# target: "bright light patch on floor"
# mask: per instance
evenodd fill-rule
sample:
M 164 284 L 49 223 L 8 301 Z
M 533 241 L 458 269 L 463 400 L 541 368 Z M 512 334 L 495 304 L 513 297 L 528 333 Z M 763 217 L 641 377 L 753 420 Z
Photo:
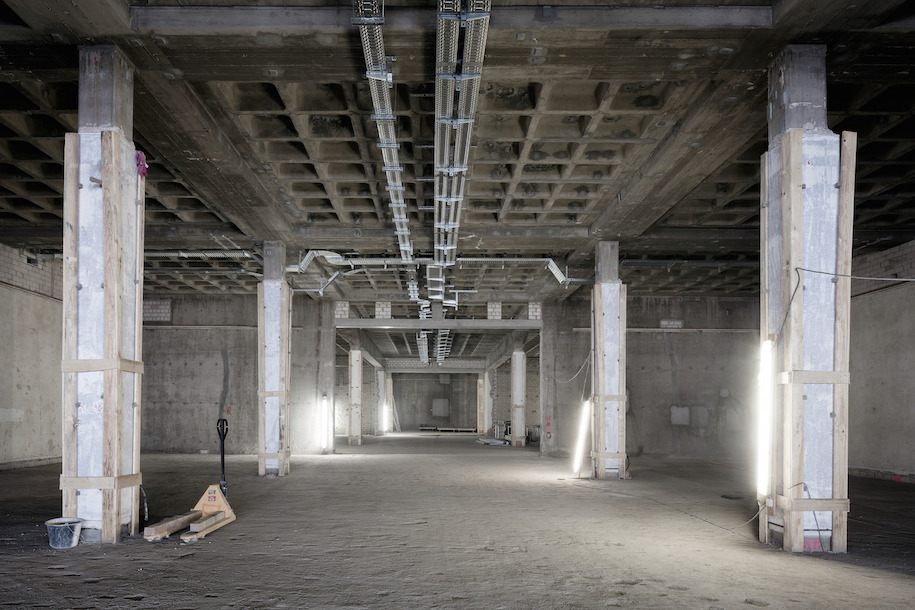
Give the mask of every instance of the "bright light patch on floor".
M 591 401 L 585 401 L 582 406 L 582 409 L 573 465 L 573 472 L 580 475 L 586 434 L 588 429 L 588 423 L 591 407 Z
M 770 457 L 772 434 L 773 392 L 774 378 L 774 341 L 767 340 L 762 343 L 760 352 L 759 393 L 757 432 L 757 490 L 760 495 L 769 496 Z

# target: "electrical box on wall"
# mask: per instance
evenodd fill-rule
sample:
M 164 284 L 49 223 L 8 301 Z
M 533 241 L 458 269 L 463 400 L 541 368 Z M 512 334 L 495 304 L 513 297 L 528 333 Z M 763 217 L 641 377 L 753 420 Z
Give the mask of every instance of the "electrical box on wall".
M 432 404 L 432 416 L 435 417 L 450 418 L 450 405 L 448 399 L 433 399 Z

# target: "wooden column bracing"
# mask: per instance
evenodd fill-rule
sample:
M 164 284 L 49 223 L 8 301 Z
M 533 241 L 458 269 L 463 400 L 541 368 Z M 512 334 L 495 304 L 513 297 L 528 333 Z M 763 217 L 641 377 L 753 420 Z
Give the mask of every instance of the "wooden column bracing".
M 856 137 L 854 133 L 835 134 L 825 129 L 825 101 L 818 116 L 810 110 L 825 93 L 825 52 L 820 47 L 789 47 L 776 61 L 772 72 L 778 74 L 776 88 L 794 84 L 796 90 L 772 96 L 788 106 L 773 114 L 784 121 L 770 131 L 770 150 L 762 159 L 763 182 L 761 219 L 762 269 L 761 340 L 770 342 L 775 370 L 771 384 L 771 416 L 760 419 L 762 427 L 771 426 L 769 448 L 760 452 L 758 495 L 762 510 L 759 529 L 760 541 L 774 542 L 793 552 L 847 551 L 847 439 L 849 364 L 848 357 L 851 247 Z M 805 84 L 811 83 L 810 104 L 799 104 Z M 791 116 L 794 106 L 805 108 L 803 119 Z M 760 414 L 770 411 L 760 400 Z
M 124 525 L 132 536 L 139 532 L 140 438 L 140 408 L 142 365 L 142 263 L 145 178 L 138 170 L 136 148 L 120 131 L 106 130 L 65 135 L 65 187 L 63 329 L 63 454 L 60 487 L 63 492 L 63 516 L 83 518 L 86 530 L 99 529 L 101 542 L 114 543 L 119 541 Z
M 140 431 L 141 362 L 145 159 L 131 143 L 133 104 L 133 67 L 113 45 L 79 48 L 79 133 L 66 134 L 64 148 L 64 229 L 62 395 L 62 515 L 83 519 L 83 541 L 118 542 L 124 530 L 133 535 L 139 531 Z
M 289 391 L 291 348 L 291 325 L 292 291 L 284 276 L 285 258 L 285 247 L 280 242 L 266 242 L 264 247 L 265 253 L 265 280 L 258 285 L 258 372 L 259 394 L 258 427 L 259 448 L 258 453 L 258 475 L 284 476 L 289 473 L 290 452 L 289 423 Z
M 592 300 L 592 417 L 592 470 L 595 477 L 601 480 L 610 476 L 626 479 L 626 434 L 625 423 L 627 399 L 626 393 L 626 287 L 618 278 L 618 242 L 602 242 L 598 244 L 596 279 Z

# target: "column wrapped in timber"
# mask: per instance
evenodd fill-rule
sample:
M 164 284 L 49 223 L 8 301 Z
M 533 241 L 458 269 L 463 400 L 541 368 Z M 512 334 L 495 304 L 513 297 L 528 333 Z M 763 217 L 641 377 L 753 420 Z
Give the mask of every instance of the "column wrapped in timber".
M 759 499 L 761 506 L 760 541 L 772 541 L 793 552 L 816 551 L 845 552 L 847 544 L 847 470 L 848 323 L 855 152 L 855 134 L 835 134 L 826 127 L 826 103 L 825 46 L 795 45 L 787 47 L 770 65 L 769 149 L 764 158 L 761 221 L 762 294 L 761 339 L 771 341 L 775 370 L 771 418 L 760 418 L 762 424 L 770 423 L 772 432 L 767 451 L 760 451 Z
M 65 145 L 63 340 L 63 450 L 61 483 L 64 516 L 84 519 L 84 531 L 100 530 L 101 542 L 116 543 L 125 529 L 131 536 L 139 532 L 139 486 L 141 481 L 139 457 L 142 333 L 142 258 L 145 199 L 145 165 L 131 142 L 118 129 L 66 134 Z

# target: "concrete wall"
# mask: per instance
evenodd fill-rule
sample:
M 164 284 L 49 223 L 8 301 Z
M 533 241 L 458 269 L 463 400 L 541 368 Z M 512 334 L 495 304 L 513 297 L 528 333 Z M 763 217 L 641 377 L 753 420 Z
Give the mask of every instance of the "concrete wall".
M 393 375 L 394 401 L 402 431 L 417 430 L 420 425 L 470 428 L 476 426 L 477 394 L 477 374 L 455 374 L 441 375 L 432 373 L 428 374 L 399 373 Z M 448 417 L 435 417 L 432 413 L 433 399 L 448 399 L 450 410 Z
M 627 386 L 629 393 L 629 406 L 627 412 L 627 450 L 633 457 L 643 453 L 694 457 L 721 456 L 750 460 L 754 451 L 752 430 L 757 391 L 759 305 L 757 299 L 680 297 L 629 297 L 627 305 Z M 682 328 L 660 328 L 663 326 L 682 326 Z
M 143 358 L 145 365 L 142 396 L 141 451 L 146 452 L 171 452 L 190 453 L 220 451 L 216 423 L 221 416 L 228 420 L 229 430 L 226 441 L 226 453 L 257 453 L 257 298 L 253 295 L 201 296 L 189 295 L 171 297 L 171 322 L 144 323 L 143 340 Z
M 303 296 L 293 298 L 293 319 L 290 397 L 290 444 L 293 453 L 317 453 L 321 451 L 321 413 L 323 398 L 326 393 L 329 405 L 333 407 L 336 399 L 333 388 L 334 374 L 335 331 L 332 326 L 333 316 L 333 304 L 329 302 L 317 303 Z M 327 388 L 322 388 L 319 380 L 326 367 Z
M 219 452 L 219 442 L 214 425 L 221 416 L 229 420 L 226 453 L 257 453 L 257 298 L 253 295 L 202 296 L 190 295 L 172 297 L 154 296 L 157 302 L 168 301 L 171 311 L 170 321 L 144 323 L 144 371 L 143 387 L 142 450 L 146 452 Z M 315 427 L 320 401 L 317 379 L 322 360 L 319 348 L 320 325 L 328 324 L 332 311 L 305 297 L 294 297 L 290 397 L 290 442 L 293 453 L 317 451 L 319 441 Z M 344 404 L 349 398 L 336 396 L 337 405 Z
M 643 453 L 682 456 L 723 456 L 750 460 L 752 453 L 751 422 L 757 388 L 759 307 L 755 298 L 631 297 L 627 301 L 627 385 L 629 396 L 627 412 L 627 452 L 634 457 Z M 582 392 L 587 399 L 591 392 L 590 365 L 575 378 L 591 349 L 589 296 L 584 296 L 559 304 L 544 304 L 545 328 L 542 339 L 544 411 L 543 433 L 549 416 L 552 439 L 543 439 L 543 453 L 550 455 L 568 455 L 574 451 L 581 412 Z M 671 421 L 672 406 L 677 420 Z
M 915 347 L 915 283 L 898 283 L 895 278 L 915 278 L 915 241 L 888 251 L 855 259 L 853 263 L 853 275 L 889 278 L 885 281 L 855 280 L 852 288 L 850 357 L 851 383 L 849 390 L 849 467 L 852 474 L 892 478 L 896 476 L 913 476 L 915 470 Z
M 587 399 L 591 392 L 590 363 L 582 368 L 589 356 L 591 348 L 590 300 L 586 298 L 574 298 L 561 303 L 543 303 L 544 328 L 541 334 L 540 387 L 542 393 L 541 454 L 554 456 L 571 455 L 575 447 L 582 406 L 582 395 Z M 590 451 L 589 446 L 582 451 Z
M 60 461 L 61 452 L 61 403 L 62 305 L 60 299 L 62 268 L 58 260 L 37 257 L 29 253 L 0 245 L 0 327 L 0 418 L 0 468 L 20 467 Z

